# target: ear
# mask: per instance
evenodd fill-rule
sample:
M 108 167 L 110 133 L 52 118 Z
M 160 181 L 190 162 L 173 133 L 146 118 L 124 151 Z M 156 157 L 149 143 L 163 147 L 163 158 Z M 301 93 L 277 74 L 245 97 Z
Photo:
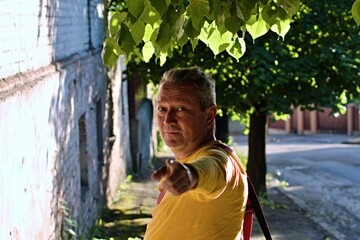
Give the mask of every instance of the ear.
M 207 126 L 209 127 L 213 125 L 214 123 L 217 111 L 217 107 L 214 105 L 213 105 L 209 107 L 207 111 Z

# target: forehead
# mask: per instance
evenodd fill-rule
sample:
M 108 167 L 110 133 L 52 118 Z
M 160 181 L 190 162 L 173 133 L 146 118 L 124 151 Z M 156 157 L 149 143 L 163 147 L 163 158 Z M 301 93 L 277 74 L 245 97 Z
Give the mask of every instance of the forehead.
M 157 98 L 158 103 L 165 102 L 170 102 L 168 101 L 175 102 L 193 104 L 197 103 L 197 91 L 195 87 L 191 84 L 181 84 L 165 83 L 160 86 Z

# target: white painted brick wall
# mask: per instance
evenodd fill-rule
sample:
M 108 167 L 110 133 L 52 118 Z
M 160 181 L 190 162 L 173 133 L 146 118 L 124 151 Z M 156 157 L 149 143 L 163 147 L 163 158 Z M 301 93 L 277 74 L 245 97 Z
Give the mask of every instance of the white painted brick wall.
M 119 70 L 110 77 L 113 94 L 112 99 L 109 98 L 107 69 L 103 65 L 100 55 L 104 33 L 104 22 L 99 10 L 103 8 L 100 0 L 91 1 L 91 38 L 94 48 L 90 52 L 87 1 L 81 0 L 25 0 L 0 0 L 0 78 L 0 157 L 2 164 L 0 171 L 0 239 L 61 239 L 60 229 L 64 226 L 64 215 L 60 208 L 65 205 L 71 209 L 70 218 L 76 221 L 79 226 L 76 230 L 79 235 L 86 233 L 93 224 L 104 204 L 105 199 L 111 200 L 120 182 L 125 176 L 126 162 L 130 157 L 128 112 L 125 104 L 125 111 L 121 110 L 123 98 L 127 98 L 126 89 L 122 87 L 121 64 L 117 65 Z M 82 114 L 86 114 L 86 123 L 89 187 L 84 201 L 81 200 L 80 182 L 79 141 L 78 120 Z M 102 98 L 103 117 L 104 167 L 98 169 L 97 158 L 98 153 L 97 144 L 95 103 Z M 113 133 L 116 137 L 113 148 L 109 148 L 109 137 Z M 113 120 L 113 129 L 109 129 L 109 122 Z M 45 5 L 51 1 L 51 6 Z
M 52 51 L 49 41 L 47 26 L 40 25 L 39 22 L 40 17 L 39 14 L 39 1 L 30 0 L 24 1 L 14 0 L 16 1 L 0 1 L 0 25 L 1 29 L 0 34 L 1 57 L 0 74 L 2 78 L 7 77 L 26 70 L 39 68 L 39 67 L 48 65 L 51 61 Z M 37 58 L 42 59 L 35 61 L 37 64 L 31 63 Z
M 52 173 L 53 169 L 54 154 L 56 151 L 56 143 L 54 139 L 54 129 L 48 121 L 48 111 L 52 100 L 53 94 L 59 82 L 57 74 L 54 72 L 46 81 L 42 82 L 28 91 L 8 99 L 4 102 L 0 102 L 0 157 L 2 160 L 2 166 L 0 169 L 0 239 L 47 239 L 54 230 L 54 225 L 51 219 L 51 208 L 50 204 L 52 195 L 53 183 Z M 32 229 L 37 230 L 32 233 Z
M 39 68 L 47 65 L 54 61 L 60 60 L 75 54 L 88 51 L 90 47 L 89 44 L 89 29 L 88 8 L 86 0 L 61 0 L 57 1 L 21 0 L 2 0 L 0 3 L 0 52 L 1 59 L 0 70 L 0 77 L 3 78 L 22 72 Z M 90 12 L 91 31 L 92 43 L 96 49 L 102 46 L 104 27 L 104 20 L 102 11 L 103 5 L 101 0 L 91 1 Z M 51 3 L 50 7 L 47 2 Z

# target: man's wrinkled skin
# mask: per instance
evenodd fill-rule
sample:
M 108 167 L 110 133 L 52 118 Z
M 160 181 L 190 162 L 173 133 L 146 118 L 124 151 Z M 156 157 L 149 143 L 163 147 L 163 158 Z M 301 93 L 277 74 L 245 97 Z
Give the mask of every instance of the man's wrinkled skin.
M 213 105 L 202 110 L 196 96 L 196 89 L 192 84 L 180 85 L 169 83 L 164 83 L 159 89 L 157 101 L 157 121 L 161 135 L 165 143 L 172 151 L 176 159 L 181 159 L 191 155 L 203 145 L 215 139 L 213 132 L 213 126 L 216 113 L 216 106 Z M 185 168 L 179 163 L 175 161 L 167 160 L 166 166 L 159 169 L 152 174 L 152 180 L 159 180 L 165 178 L 160 187 L 167 190 L 174 195 L 180 195 L 186 192 L 196 186 L 198 179 L 197 173 L 189 166 L 193 179 L 191 183 Z

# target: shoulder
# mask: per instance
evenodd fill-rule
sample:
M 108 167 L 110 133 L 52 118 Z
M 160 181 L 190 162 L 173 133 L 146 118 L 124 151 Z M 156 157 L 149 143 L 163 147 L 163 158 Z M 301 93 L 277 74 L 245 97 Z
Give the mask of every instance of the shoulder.
M 229 155 L 234 152 L 233 151 L 232 148 L 218 140 L 214 141 L 213 141 L 206 146 L 204 150 L 208 151 L 212 151 L 212 150 L 216 151 L 220 151 L 226 153 L 226 155 Z
M 198 159 L 199 158 L 207 156 L 210 157 L 223 158 L 225 159 L 229 157 L 233 151 L 231 148 L 220 141 L 213 141 L 204 146 L 196 153 Z

